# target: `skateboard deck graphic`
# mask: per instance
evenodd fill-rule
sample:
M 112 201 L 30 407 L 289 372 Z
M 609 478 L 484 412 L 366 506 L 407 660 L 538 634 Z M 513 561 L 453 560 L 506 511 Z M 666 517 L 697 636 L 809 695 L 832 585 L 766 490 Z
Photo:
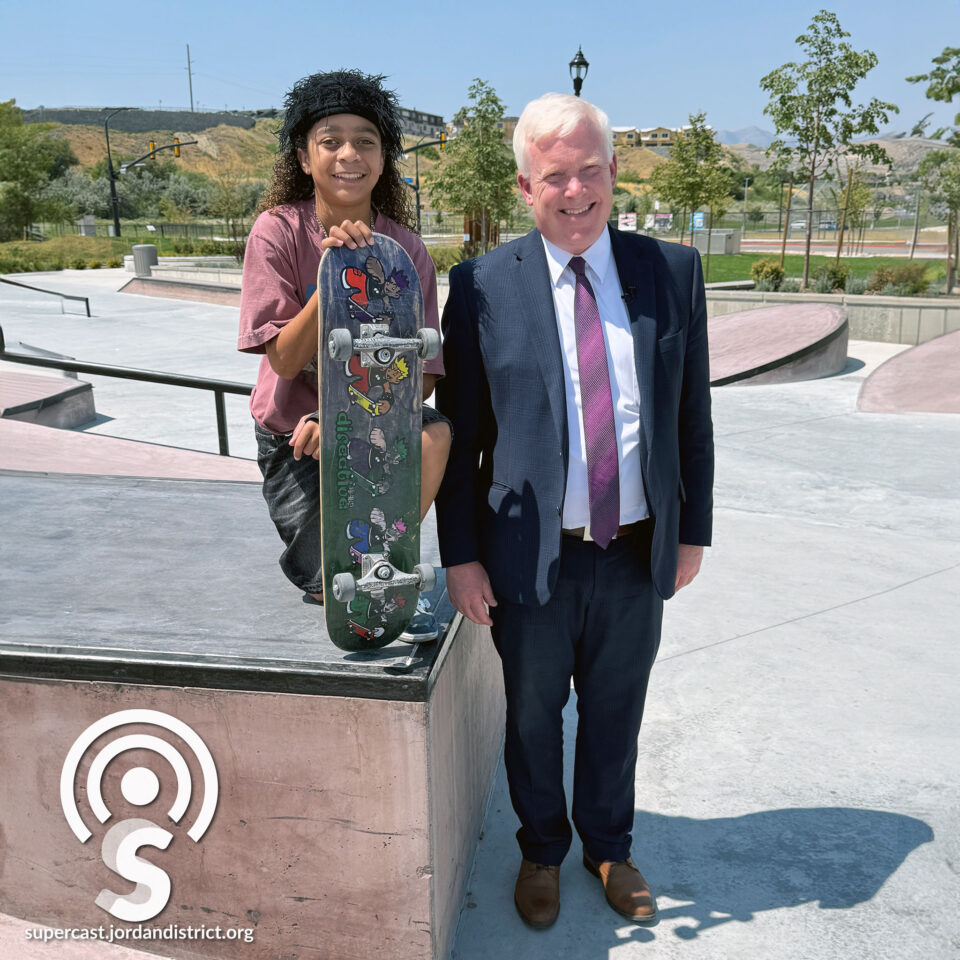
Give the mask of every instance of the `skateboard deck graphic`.
M 421 450 L 422 360 L 440 347 L 436 331 L 422 331 L 423 304 L 418 275 L 406 251 L 393 239 L 374 233 L 374 245 L 351 250 L 345 247 L 327 249 L 318 270 L 319 332 L 318 361 L 320 432 L 320 482 L 325 625 L 333 644 L 347 651 L 380 648 L 395 640 L 415 614 L 419 589 L 432 589 L 433 569 L 419 565 L 420 454 Z

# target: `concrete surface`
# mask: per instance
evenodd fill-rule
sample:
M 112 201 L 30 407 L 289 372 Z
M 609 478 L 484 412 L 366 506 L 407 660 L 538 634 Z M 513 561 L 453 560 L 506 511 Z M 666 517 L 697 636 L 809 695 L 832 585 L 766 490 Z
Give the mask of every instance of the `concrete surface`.
M 862 385 L 858 400 L 858 407 L 861 411 L 877 413 L 909 413 L 913 412 L 960 413 L 960 332 L 953 332 L 903 352 L 880 367 Z
M 93 271 L 70 270 L 29 275 L 28 281 L 51 289 L 90 297 L 92 317 L 62 313 L 58 299 L 0 284 L 0 320 L 7 343 L 18 341 L 89 361 L 251 383 L 255 382 L 259 357 L 236 352 L 238 308 L 118 293 L 119 288 L 131 278 L 122 268 Z M 85 432 L 127 438 L 215 453 L 218 449 L 214 395 L 205 391 L 91 376 L 83 377 L 94 385 L 98 418 Z M 256 449 L 247 397 L 225 396 L 231 455 L 255 459 Z
M 515 914 L 511 895 L 519 858 L 513 835 L 516 826 L 501 766 L 454 952 L 456 960 L 596 960 L 848 960 L 954 960 L 960 953 L 958 893 L 960 750 L 956 702 L 960 608 L 960 488 L 956 476 L 960 418 L 934 415 L 868 416 L 855 412 L 858 386 L 875 365 L 900 348 L 853 342 L 846 375 L 791 385 L 723 388 L 713 391 L 718 448 L 716 534 L 699 579 L 666 605 L 662 646 L 648 694 L 637 775 L 634 857 L 658 896 L 661 919 L 654 927 L 636 927 L 609 911 L 598 882 L 581 867 L 577 840 L 561 872 L 562 907 L 557 926 L 542 934 L 528 930 Z M 574 694 L 565 712 L 568 773 L 573 764 Z
M 634 855 L 658 895 L 662 919 L 650 929 L 631 925 L 606 908 L 598 882 L 580 866 L 577 841 L 561 872 L 562 906 L 558 925 L 542 934 L 524 928 L 513 908 L 512 891 L 519 857 L 513 836 L 516 826 L 500 767 L 461 917 L 453 955 L 459 960 L 598 960 L 888 960 L 955 960 L 960 954 L 957 864 L 960 860 L 960 760 L 956 700 L 960 606 L 959 418 L 947 414 L 858 414 L 855 400 L 866 375 L 903 346 L 851 340 L 845 371 L 829 379 L 786 385 L 726 387 L 713 391 L 718 447 L 715 542 L 698 580 L 667 605 L 661 654 L 652 679 L 638 765 Z M 0 289 L 8 337 L 97 360 L 96 344 L 112 345 L 117 361 L 134 364 L 144 354 L 155 367 L 252 381 L 256 363 L 233 352 L 235 313 L 223 308 L 151 302 L 136 318 L 128 305 L 114 309 L 108 274 L 63 273 L 56 282 L 90 295 L 99 318 L 60 317 L 55 303 L 17 315 Z M 110 393 L 110 429 L 148 440 L 217 449 L 212 410 L 177 405 L 166 395 L 145 416 L 140 400 Z M 0 956 L 20 942 L 0 925 Z M 573 696 L 565 712 L 572 758 Z M 200 330 L 196 345 L 183 337 Z
M 783 383 L 815 379 L 841 372 L 847 361 L 848 330 L 844 310 L 836 306 L 809 303 L 769 307 L 710 318 L 708 325 L 711 383 L 715 385 L 737 384 Z

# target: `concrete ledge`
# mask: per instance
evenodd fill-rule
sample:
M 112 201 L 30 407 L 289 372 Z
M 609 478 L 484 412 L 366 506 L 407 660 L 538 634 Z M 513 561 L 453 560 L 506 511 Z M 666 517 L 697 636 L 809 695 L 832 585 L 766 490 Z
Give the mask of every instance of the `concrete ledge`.
M 851 339 L 857 339 L 914 345 L 926 342 L 944 334 L 960 329 L 960 298 L 883 297 L 870 295 L 793 294 L 749 291 L 727 291 L 709 290 L 706 295 L 708 318 L 778 305 L 822 303 L 842 307 L 847 315 Z
M 25 373 L 12 369 L 10 365 L 3 365 L 0 369 L 0 419 L 23 421 L 46 426 L 69 429 L 88 423 L 96 418 L 96 412 L 92 384 L 72 377 Z
M 0 876 L 0 911 L 32 922 L 87 928 L 116 922 L 93 901 L 103 888 L 126 893 L 130 885 L 105 868 L 100 845 L 108 827 L 124 819 L 147 817 L 175 835 L 167 850 L 152 849 L 149 860 L 171 877 L 174 894 L 148 927 L 199 925 L 251 929 L 256 941 L 149 941 L 141 946 L 178 958 L 318 959 L 377 956 L 389 960 L 441 960 L 449 955 L 502 741 L 503 709 L 500 663 L 487 632 L 457 618 L 433 667 L 431 696 L 420 702 L 216 690 L 0 676 L 0 808 L 4 811 Z M 105 825 L 96 822 L 83 789 L 91 759 L 122 731 L 92 745 L 75 779 L 81 817 L 95 836 L 85 845 L 72 834 L 60 808 L 59 772 L 72 743 L 92 722 L 129 708 L 155 710 L 188 724 L 208 746 L 217 768 L 219 798 L 215 818 L 201 842 L 194 843 L 185 833 L 196 820 L 206 784 L 195 756 L 167 733 L 187 763 L 194 789 L 182 826 L 163 816 L 172 796 L 171 768 L 161 753 L 133 748 L 108 765 L 101 790 L 112 815 Z M 151 770 L 165 787 L 155 808 L 131 806 L 119 785 L 124 772 L 136 766 Z M 154 726 L 132 722 L 121 733 L 163 734 Z
M 135 277 L 122 286 L 119 292 L 174 299 L 187 300 L 239 307 L 240 301 L 240 289 L 237 285 L 219 284 L 195 280 L 191 281 L 153 277 Z

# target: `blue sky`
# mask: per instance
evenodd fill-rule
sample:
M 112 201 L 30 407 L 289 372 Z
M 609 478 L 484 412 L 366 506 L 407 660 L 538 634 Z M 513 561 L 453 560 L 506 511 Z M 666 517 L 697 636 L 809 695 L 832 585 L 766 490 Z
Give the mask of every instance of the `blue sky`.
M 14 98 L 23 107 L 121 105 L 179 107 L 189 106 L 185 45 L 189 42 L 194 66 L 194 100 L 205 109 L 275 107 L 297 77 L 344 65 L 387 74 L 403 105 L 450 116 L 465 102 L 470 81 L 477 76 L 491 83 L 513 114 L 530 99 L 549 90 L 571 90 L 567 65 L 580 44 L 591 65 L 582 94 L 606 109 L 614 125 L 679 125 L 693 111 L 704 110 L 715 129 L 733 129 L 753 125 L 772 128 L 762 111 L 767 99 L 757 84 L 766 72 L 799 55 L 794 41 L 823 3 L 688 0 L 684 3 L 643 0 L 558 0 L 552 3 L 488 0 L 478 3 L 432 0 L 403 4 L 370 0 L 366 3 L 291 3 L 160 0 L 154 3 L 0 0 L 0 99 Z M 960 45 L 960 4 L 955 0 L 835 0 L 828 8 L 837 13 L 855 48 L 874 50 L 881 62 L 856 91 L 858 101 L 875 96 L 901 106 L 890 127 L 904 129 L 932 110 L 934 122 L 947 123 L 960 107 L 927 102 L 921 85 L 906 84 L 905 76 L 925 72 L 945 45 Z

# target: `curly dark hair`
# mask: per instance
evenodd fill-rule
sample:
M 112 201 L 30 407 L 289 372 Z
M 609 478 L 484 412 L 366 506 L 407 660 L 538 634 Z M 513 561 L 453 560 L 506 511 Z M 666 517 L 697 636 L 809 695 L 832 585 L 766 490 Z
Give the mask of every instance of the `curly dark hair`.
M 357 70 L 341 70 L 310 75 L 298 81 L 286 96 L 284 120 L 278 133 L 280 153 L 275 163 L 271 185 L 261 200 L 257 212 L 270 210 L 280 205 L 311 198 L 315 191 L 313 180 L 300 166 L 297 149 L 306 149 L 306 136 L 318 120 L 338 113 L 350 113 L 369 119 L 380 131 L 384 162 L 383 171 L 372 192 L 371 203 L 376 210 L 409 229 L 415 229 L 415 217 L 408 190 L 399 173 L 399 162 L 403 152 L 403 138 L 396 95 L 382 86 L 384 75 L 366 75 Z

